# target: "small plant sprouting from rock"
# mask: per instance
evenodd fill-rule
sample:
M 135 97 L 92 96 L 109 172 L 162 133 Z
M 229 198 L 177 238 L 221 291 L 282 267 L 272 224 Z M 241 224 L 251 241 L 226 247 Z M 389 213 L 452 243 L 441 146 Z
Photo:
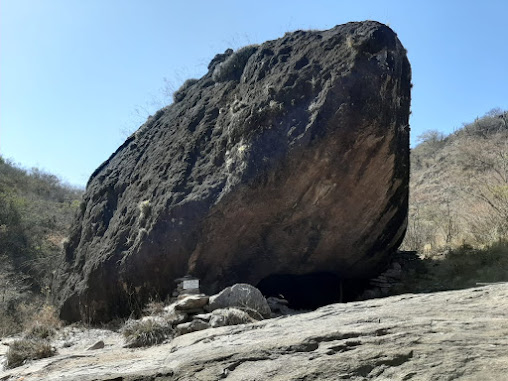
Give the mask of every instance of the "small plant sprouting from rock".
M 148 230 L 145 228 L 140 228 L 138 231 L 137 238 L 136 236 L 136 241 L 140 241 L 146 237 L 148 233 Z
M 149 200 L 144 200 L 138 205 L 140 212 L 140 219 L 141 221 L 145 221 L 148 216 L 150 215 L 151 209 L 151 205 Z
M 125 346 L 130 348 L 143 347 L 155 345 L 161 343 L 165 340 L 174 337 L 174 331 L 170 324 L 166 324 L 163 319 L 159 319 L 149 318 L 151 319 L 139 320 L 128 320 L 122 330 L 122 334 L 126 340 L 126 344 Z
M 213 73 L 212 78 L 215 82 L 223 82 L 231 80 L 239 80 L 243 73 L 245 67 L 249 58 L 257 51 L 259 45 L 250 45 L 242 48 L 236 51 L 223 62 L 216 67 Z
M 279 111 L 283 110 L 283 104 L 274 100 L 270 100 L 269 105 L 269 109 L 273 111 Z
M 355 41 L 354 40 L 353 36 L 349 36 L 346 38 L 346 42 L 347 46 L 351 49 L 354 48 Z

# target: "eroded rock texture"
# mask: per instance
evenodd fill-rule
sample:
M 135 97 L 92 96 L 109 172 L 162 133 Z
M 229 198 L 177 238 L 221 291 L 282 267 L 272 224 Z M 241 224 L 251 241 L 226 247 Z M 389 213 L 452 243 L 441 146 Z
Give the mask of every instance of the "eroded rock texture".
M 409 140 L 410 68 L 405 51 L 394 32 L 384 25 L 375 22 L 347 23 L 326 31 L 288 33 L 283 38 L 216 56 L 210 64 L 208 73 L 198 80 L 188 80 L 175 95 L 175 103 L 157 112 L 91 175 L 80 212 L 73 226 L 62 266 L 57 273 L 54 290 L 64 319 L 99 321 L 126 314 L 139 307 L 152 295 L 166 296 L 174 288 L 174 279 L 189 273 L 200 278 L 203 291 L 210 294 L 237 282 L 256 284 L 271 274 L 301 274 L 327 271 L 343 278 L 363 278 L 375 274 L 401 241 L 406 227 L 409 163 Z

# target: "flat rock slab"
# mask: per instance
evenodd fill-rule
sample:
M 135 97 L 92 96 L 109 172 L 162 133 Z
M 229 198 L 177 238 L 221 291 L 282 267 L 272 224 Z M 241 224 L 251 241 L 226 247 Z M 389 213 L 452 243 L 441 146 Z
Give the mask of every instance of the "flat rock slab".
M 508 283 L 471 289 L 430 294 L 410 294 L 355 303 L 329 305 L 313 312 L 263 321 L 258 323 L 200 331 L 175 338 L 171 343 L 144 349 L 124 349 L 109 345 L 100 351 L 88 351 L 84 348 L 31 363 L 18 368 L 0 373 L 0 380 L 48 381 L 65 380 L 95 381 L 118 380 L 127 381 L 162 380 L 215 380 L 222 379 L 243 381 L 266 380 L 462 380 L 504 380 L 508 371 Z
M 190 295 L 183 298 L 175 303 L 175 310 L 181 310 L 185 311 L 198 309 L 203 307 L 208 304 L 209 297 L 205 295 Z

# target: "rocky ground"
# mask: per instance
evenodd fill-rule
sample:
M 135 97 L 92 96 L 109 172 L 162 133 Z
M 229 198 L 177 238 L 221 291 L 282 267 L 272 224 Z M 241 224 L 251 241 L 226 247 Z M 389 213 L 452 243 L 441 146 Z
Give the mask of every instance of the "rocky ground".
M 125 349 L 119 333 L 103 330 L 89 330 L 67 327 L 60 334 L 60 338 L 54 342 L 59 354 L 54 357 L 37 361 L 0 373 L 0 380 L 78 380 L 82 381 L 207 380 L 370 380 L 504 380 L 508 371 L 508 284 L 497 284 L 472 289 L 425 294 L 408 294 L 353 303 L 330 305 L 308 313 L 265 320 L 257 323 L 209 329 L 180 336 L 168 343 L 143 349 Z M 104 341 L 104 347 L 96 350 L 87 349 L 99 340 Z M 3 353 L 8 347 L 1 345 Z

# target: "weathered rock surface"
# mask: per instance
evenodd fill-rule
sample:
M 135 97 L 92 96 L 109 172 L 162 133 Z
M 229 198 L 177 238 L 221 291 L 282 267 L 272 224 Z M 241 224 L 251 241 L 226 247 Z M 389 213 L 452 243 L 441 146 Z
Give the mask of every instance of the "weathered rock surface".
M 104 341 L 101 340 L 95 343 L 95 344 L 88 348 L 88 350 L 94 350 L 103 349 L 105 345 Z
M 202 308 L 209 303 L 209 297 L 205 295 L 201 294 L 199 295 L 189 295 L 184 297 L 176 302 L 174 306 L 176 310 L 181 310 L 185 311 L 198 309 Z
M 217 309 L 232 307 L 242 307 L 251 309 L 258 313 L 263 317 L 267 318 L 271 316 L 271 310 L 266 299 L 265 298 L 258 289 L 248 284 L 236 284 L 226 288 L 219 293 L 210 297 L 209 304 L 204 308 L 209 311 L 213 311 Z
M 466 290 L 417 295 L 409 294 L 374 300 L 326 306 L 313 312 L 268 320 L 252 324 L 204 330 L 177 337 L 170 343 L 146 349 L 128 350 L 114 345 L 116 338 L 102 338 L 107 346 L 99 351 L 86 351 L 92 341 L 71 352 L 71 348 L 57 347 L 60 354 L 0 374 L 0 380 L 49 381 L 63 380 L 98 381 L 114 380 L 121 381 L 216 380 L 220 379 L 248 381 L 253 380 L 430 380 L 504 380 L 508 371 L 508 283 Z
M 176 326 L 176 330 L 177 334 L 181 335 L 205 329 L 210 328 L 210 324 L 206 322 L 201 320 L 195 319 L 190 322 L 184 323 L 182 323 Z
M 208 73 L 198 80 L 187 81 L 175 96 L 175 103 L 157 112 L 91 175 L 81 208 L 65 249 L 65 257 L 55 276 L 54 292 L 63 319 L 95 322 L 130 313 L 132 306 L 141 306 L 153 295 L 165 296 L 171 293 L 174 279 L 190 274 L 201 279 L 202 292 L 212 294 L 229 285 L 241 282 L 255 285 L 270 274 L 303 274 L 317 272 L 331 272 L 342 278 L 367 278 L 375 274 L 404 237 L 407 215 L 409 156 L 410 67 L 404 49 L 394 32 L 384 25 L 371 21 L 341 25 L 326 31 L 298 31 L 260 45 L 218 55 L 210 63 Z

